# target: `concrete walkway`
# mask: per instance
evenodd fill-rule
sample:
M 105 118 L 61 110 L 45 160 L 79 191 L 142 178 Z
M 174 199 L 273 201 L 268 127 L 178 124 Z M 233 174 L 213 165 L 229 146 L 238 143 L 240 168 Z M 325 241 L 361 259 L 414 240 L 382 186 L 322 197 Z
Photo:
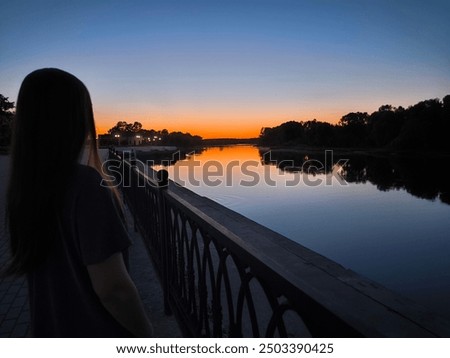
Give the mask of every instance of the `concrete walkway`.
M 130 236 L 134 243 L 130 251 L 130 273 L 139 291 L 145 306 L 154 325 L 156 337 L 181 337 L 181 332 L 173 316 L 168 316 L 164 314 L 162 290 L 155 271 L 139 234 L 134 232 L 132 219 L 127 211 Z M 29 329 L 30 319 L 26 279 L 22 277 L 17 279 L 7 278 L 0 278 L 0 338 L 11 337 L 27 337 Z M 8 246 L 6 230 L 4 226 L 5 200 L 9 157 L 0 154 L 0 268 L 6 262 L 8 255 Z
M 0 276 L 0 337 L 23 337 L 27 335 L 29 327 L 30 317 L 28 303 L 28 292 L 25 278 L 14 279 L 10 277 L 2 279 Z M 8 248 L 7 235 L 5 225 L 5 211 L 7 176 L 9 161 L 9 157 L 0 154 L 0 269 L 4 265 L 8 257 Z

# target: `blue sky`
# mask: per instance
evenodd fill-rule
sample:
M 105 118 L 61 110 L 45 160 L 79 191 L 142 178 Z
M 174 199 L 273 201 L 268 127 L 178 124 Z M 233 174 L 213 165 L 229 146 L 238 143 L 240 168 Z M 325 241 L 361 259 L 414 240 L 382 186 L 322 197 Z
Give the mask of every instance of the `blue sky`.
M 87 85 L 93 98 L 95 113 L 100 131 L 111 127 L 117 120 L 140 121 L 148 128 L 190 131 L 205 136 L 256 136 L 262 126 L 272 126 L 291 119 L 304 120 L 313 119 L 335 121 L 348 112 L 356 110 L 372 112 L 385 103 L 407 106 L 428 98 L 441 98 L 450 92 L 450 1 L 335 1 L 327 0 L 305 1 L 79 1 L 15 1 L 3 2 L 0 26 L 0 92 L 15 101 L 21 81 L 28 72 L 41 67 L 58 67 L 73 73 Z

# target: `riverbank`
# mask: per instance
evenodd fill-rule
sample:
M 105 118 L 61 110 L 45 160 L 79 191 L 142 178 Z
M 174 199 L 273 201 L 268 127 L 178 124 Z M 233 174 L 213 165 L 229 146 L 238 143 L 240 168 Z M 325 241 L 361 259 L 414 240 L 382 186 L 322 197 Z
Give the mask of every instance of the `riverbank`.
M 324 147 L 300 146 L 257 146 L 260 151 L 283 152 L 299 153 L 322 154 L 328 150 L 332 150 L 335 155 L 361 155 L 385 157 L 391 156 L 406 157 L 431 157 L 450 157 L 450 152 L 434 151 L 406 150 L 397 150 L 386 148 L 362 148 Z
M 259 145 L 255 139 L 229 139 L 217 140 L 204 140 L 203 145 L 191 147 L 161 146 L 138 146 L 116 147 L 116 151 L 129 151 L 134 150 L 138 156 L 145 157 L 145 159 L 154 158 L 160 159 L 177 152 L 184 153 L 192 153 L 190 152 L 200 153 L 208 148 L 221 147 L 248 146 L 253 146 L 258 148 L 260 152 L 287 153 L 293 153 L 313 155 L 318 155 L 330 150 L 336 155 L 343 156 L 347 155 L 351 156 L 360 155 L 382 157 L 396 156 L 397 157 L 419 157 L 421 158 L 434 157 L 450 158 L 450 152 L 441 151 L 403 150 L 398 150 L 390 148 L 344 147 L 325 147 L 303 146 L 299 145 L 295 146 L 282 145 L 270 146 Z

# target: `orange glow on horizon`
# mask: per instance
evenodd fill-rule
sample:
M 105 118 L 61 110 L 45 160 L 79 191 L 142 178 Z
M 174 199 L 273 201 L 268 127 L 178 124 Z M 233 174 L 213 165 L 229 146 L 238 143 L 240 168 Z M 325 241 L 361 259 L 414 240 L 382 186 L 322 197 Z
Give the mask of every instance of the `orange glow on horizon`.
M 289 115 L 285 113 L 276 114 L 272 113 L 259 114 L 245 113 L 241 116 L 234 113 L 224 113 L 220 115 L 212 115 L 208 116 L 203 113 L 201 115 L 195 114 L 180 116 L 155 116 L 151 119 L 138 114 L 125 116 L 125 115 L 96 112 L 96 125 L 98 134 L 104 134 L 119 121 L 124 121 L 132 123 L 136 121 L 141 123 L 144 129 L 150 129 L 159 130 L 166 129 L 170 132 L 175 131 L 188 132 L 193 135 L 199 135 L 205 139 L 218 138 L 255 138 L 259 136 L 261 128 L 266 127 L 274 127 L 291 120 L 300 121 L 307 121 L 315 118 L 319 121 L 323 121 L 332 123 L 336 123 L 341 116 L 335 113 L 324 113 L 320 116 L 305 115 L 299 116 Z
M 177 131 L 201 136 L 203 139 L 224 138 L 254 138 L 258 137 L 261 129 L 256 127 L 252 124 L 247 127 L 242 126 L 238 129 L 230 128 L 230 126 L 226 124 L 220 127 L 218 126 L 211 127 L 187 125 L 174 126 L 162 123 L 158 125 L 155 123 L 147 125 L 145 120 L 135 119 L 137 120 L 126 120 L 128 123 L 137 121 L 142 123 L 144 129 L 148 129 L 161 130 L 166 129 L 170 132 Z M 103 121 L 96 120 L 97 134 L 107 134 L 108 130 L 112 128 L 118 121 L 114 121 L 109 124 L 103 124 Z

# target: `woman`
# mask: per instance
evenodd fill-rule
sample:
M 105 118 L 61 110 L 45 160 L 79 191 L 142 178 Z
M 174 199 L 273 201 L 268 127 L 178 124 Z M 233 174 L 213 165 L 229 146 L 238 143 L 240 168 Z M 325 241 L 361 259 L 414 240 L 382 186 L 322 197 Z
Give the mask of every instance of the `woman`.
M 100 162 L 96 146 L 96 135 L 91 100 L 87 89 L 82 82 L 69 73 L 56 69 L 43 69 L 32 72 L 24 79 L 18 95 L 12 150 L 10 178 L 7 199 L 7 218 L 10 234 L 12 257 L 7 274 L 27 274 L 29 288 L 32 334 L 38 337 L 149 337 L 152 333 L 152 327 L 146 316 L 137 291 L 127 272 L 127 251 L 130 241 L 119 214 L 118 197 L 114 190 L 101 185 Z

